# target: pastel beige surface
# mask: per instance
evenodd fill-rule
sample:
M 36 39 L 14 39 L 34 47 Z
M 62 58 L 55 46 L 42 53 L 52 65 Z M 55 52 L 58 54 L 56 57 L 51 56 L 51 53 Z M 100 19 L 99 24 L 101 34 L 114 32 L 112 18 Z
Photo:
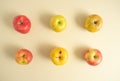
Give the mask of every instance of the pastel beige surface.
M 21 1 L 15 0 L 0 0 L 0 81 L 120 81 L 120 4 L 119 6 L 120 1 L 118 0 L 62 0 L 19 0 Z M 65 48 L 68 50 L 69 54 L 69 59 L 67 63 L 63 66 L 58 67 L 54 65 L 51 61 L 49 57 L 50 51 L 53 47 L 57 47 L 55 46 L 60 46 Z M 17 32 L 13 29 L 12 22 L 14 16 L 18 15 L 21 14 L 25 15 L 30 19 L 32 23 L 32 27 L 30 32 L 29 33 L 24 35 Z M 94 67 L 90 66 L 83 60 L 82 56 L 83 52 L 88 48 L 95 48 L 100 49 L 103 55 L 103 60 L 101 64 L 97 66 Z M 83 26 L 85 18 L 91 14 L 96 14 L 100 15 L 103 19 L 103 24 L 102 28 L 99 32 L 95 33 L 91 33 L 84 29 L 84 26 Z M 57 33 L 50 29 L 49 24 L 49 20 L 51 16 L 55 15 L 58 14 L 62 15 L 67 19 L 68 25 L 66 30 L 60 33 Z M 15 52 L 20 48 L 26 48 L 30 50 L 33 54 L 33 58 L 32 62 L 28 65 L 20 65 L 16 63 L 14 56 Z

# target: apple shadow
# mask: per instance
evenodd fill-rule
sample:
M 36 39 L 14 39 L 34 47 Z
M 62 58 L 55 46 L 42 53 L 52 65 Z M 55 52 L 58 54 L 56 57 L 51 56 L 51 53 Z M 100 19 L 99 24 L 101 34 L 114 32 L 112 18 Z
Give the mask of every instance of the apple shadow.
M 84 28 L 84 24 L 86 19 L 88 15 L 88 13 L 78 13 L 75 18 L 76 22 L 79 28 L 80 26 L 83 30 Z
M 6 46 L 4 51 L 5 51 L 6 56 L 11 59 L 15 59 L 15 55 L 16 53 L 20 48 L 20 47 L 13 45 L 10 45 Z
M 85 51 L 89 49 L 91 47 L 86 46 L 82 46 L 80 47 L 76 47 L 75 51 L 74 52 L 76 56 L 77 59 L 84 61 L 84 55 Z
M 4 14 L 3 18 L 5 25 L 9 27 L 9 28 L 13 28 L 13 21 L 14 17 L 18 14 L 16 13 L 6 13 L 8 14 Z
M 45 27 L 50 29 L 50 20 L 53 15 L 54 14 L 45 13 L 40 15 L 40 20 L 41 22 Z
M 45 58 L 48 59 L 50 58 L 50 53 L 53 48 L 54 48 L 56 47 L 51 44 L 46 43 L 48 44 L 43 44 L 39 46 L 37 50 L 40 56 Z

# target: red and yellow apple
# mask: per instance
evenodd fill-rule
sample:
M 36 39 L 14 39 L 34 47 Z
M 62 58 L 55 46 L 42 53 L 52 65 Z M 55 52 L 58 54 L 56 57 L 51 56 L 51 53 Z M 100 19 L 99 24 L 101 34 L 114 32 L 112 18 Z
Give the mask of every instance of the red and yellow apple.
M 15 17 L 13 21 L 13 25 L 15 30 L 23 34 L 25 34 L 29 32 L 31 28 L 31 23 L 29 19 L 24 15 L 19 15 Z
M 100 30 L 102 28 L 103 20 L 102 19 L 99 15 L 93 14 L 89 16 L 88 16 L 85 22 L 85 27 L 88 31 L 92 32 L 96 32 Z
M 15 55 L 16 62 L 19 64 L 23 64 L 24 65 L 29 64 L 32 60 L 33 56 L 31 52 L 27 49 L 20 49 L 20 51 L 19 49 Z
M 91 64 L 89 65 L 95 66 L 101 63 L 103 56 L 102 58 L 102 53 L 97 49 L 91 49 L 87 50 L 84 54 L 84 58 L 88 64 Z
M 68 53 L 66 49 L 61 47 L 57 47 L 55 48 L 51 51 L 50 56 L 51 59 L 54 64 L 60 66 L 60 65 L 64 65 L 68 60 Z
M 50 21 L 50 27 L 56 32 L 60 32 L 66 29 L 67 25 L 67 22 L 65 17 L 61 15 L 56 15 L 52 17 Z

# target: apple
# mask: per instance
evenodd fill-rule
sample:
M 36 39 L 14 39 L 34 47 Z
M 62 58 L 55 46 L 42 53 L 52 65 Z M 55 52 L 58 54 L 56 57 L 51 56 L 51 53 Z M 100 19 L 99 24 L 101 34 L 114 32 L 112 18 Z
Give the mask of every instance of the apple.
M 53 63 L 58 66 L 63 65 L 68 61 L 68 53 L 66 49 L 61 47 L 57 47 L 53 49 L 50 54 L 50 57 Z
M 13 21 L 13 26 L 15 30 L 23 34 L 25 34 L 29 32 L 31 28 L 31 23 L 29 19 L 24 15 L 19 15 L 15 17 Z
M 60 32 L 66 29 L 67 25 L 67 23 L 66 18 L 61 15 L 56 15 L 52 17 L 50 21 L 50 27 L 56 32 Z
M 89 65 L 95 66 L 101 63 L 103 56 L 102 58 L 102 53 L 97 49 L 91 49 L 87 50 L 84 54 L 84 58 L 88 64 L 91 64 Z
M 23 64 L 24 65 L 29 64 L 32 60 L 33 56 L 31 52 L 27 49 L 20 49 L 20 51 L 19 49 L 15 55 L 16 62 L 19 64 Z
M 89 16 L 88 16 L 85 22 L 85 28 L 90 32 L 95 32 L 99 31 L 102 27 L 103 22 L 102 18 L 98 15 L 97 14 L 93 14 Z

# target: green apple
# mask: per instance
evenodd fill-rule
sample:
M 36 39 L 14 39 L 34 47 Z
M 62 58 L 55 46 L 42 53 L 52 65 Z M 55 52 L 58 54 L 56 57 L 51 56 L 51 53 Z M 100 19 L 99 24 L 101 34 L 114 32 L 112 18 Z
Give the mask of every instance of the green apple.
M 66 29 L 67 25 L 67 22 L 65 17 L 61 15 L 56 15 L 52 17 L 50 21 L 50 27 L 56 32 L 60 32 Z

